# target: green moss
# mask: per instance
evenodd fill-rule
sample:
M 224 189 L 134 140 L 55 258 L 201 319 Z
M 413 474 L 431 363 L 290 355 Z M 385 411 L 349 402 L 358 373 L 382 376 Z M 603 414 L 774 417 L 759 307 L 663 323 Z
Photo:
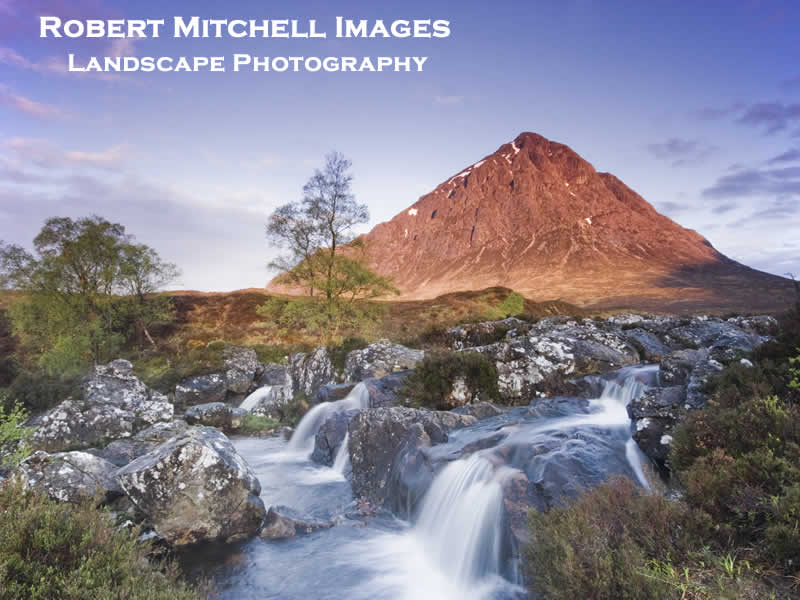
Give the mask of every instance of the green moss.
M 463 378 L 468 389 L 472 392 L 474 397 L 487 401 L 500 401 L 500 396 L 497 383 L 498 377 L 495 366 L 485 355 L 474 352 L 452 352 L 450 353 L 427 353 L 405 381 L 402 392 L 411 406 L 438 409 L 448 409 L 453 407 L 448 404 L 447 398 L 452 390 L 454 382 L 458 379 Z
M 237 432 L 244 435 L 257 435 L 272 431 L 279 427 L 279 422 L 264 416 L 255 415 L 249 414 L 244 417 L 241 425 Z
M 15 600 L 23 598 L 34 600 L 76 600 L 110 598 L 123 598 L 127 600 L 193 600 L 209 597 L 205 590 L 185 584 L 171 565 L 150 563 L 145 556 L 149 546 L 137 542 L 134 533 L 115 529 L 108 513 L 95 509 L 91 501 L 79 506 L 57 503 L 42 494 L 24 491 L 19 484 L 0 486 L 0 577 L 0 600 Z

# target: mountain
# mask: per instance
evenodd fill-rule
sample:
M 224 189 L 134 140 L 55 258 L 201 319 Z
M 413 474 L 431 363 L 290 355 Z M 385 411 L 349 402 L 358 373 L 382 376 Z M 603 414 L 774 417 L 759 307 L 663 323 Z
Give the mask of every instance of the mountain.
M 523 133 L 490 155 L 453 176 L 398 215 L 364 235 L 369 262 L 378 273 L 392 277 L 403 299 L 428 299 L 452 292 L 502 286 L 515 289 L 533 300 L 559 300 L 597 308 L 630 308 L 653 310 L 773 311 L 789 305 L 794 295 L 791 281 L 740 265 L 717 251 L 706 238 L 658 213 L 654 207 L 612 174 L 598 172 L 570 148 L 533 133 Z

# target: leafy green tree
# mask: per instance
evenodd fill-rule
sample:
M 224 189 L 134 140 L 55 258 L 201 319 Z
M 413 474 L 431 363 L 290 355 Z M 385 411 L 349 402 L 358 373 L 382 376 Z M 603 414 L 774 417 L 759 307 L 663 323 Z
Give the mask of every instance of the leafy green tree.
M 15 245 L 0 245 L 0 285 L 23 292 L 10 308 L 13 329 L 27 352 L 38 358 L 39 365 L 48 373 L 69 373 L 108 358 L 136 331 L 146 334 L 148 325 L 166 317 L 168 306 L 163 299 L 153 301 L 149 296 L 178 276 L 175 265 L 163 262 L 153 249 L 135 242 L 122 225 L 95 216 L 81 219 L 49 218 L 33 242 L 34 253 Z
M 324 168 L 317 170 L 304 186 L 302 200 L 281 206 L 271 214 L 266 229 L 268 241 L 275 247 L 282 248 L 286 252 L 270 263 L 270 267 L 280 272 L 277 282 L 304 292 L 306 296 L 290 300 L 272 299 L 259 309 L 260 314 L 274 321 L 285 330 L 302 328 L 327 341 L 339 339 L 346 330 L 358 329 L 374 321 L 380 313 L 379 306 L 367 302 L 396 291 L 387 278 L 378 275 L 368 268 L 364 259 L 364 246 L 362 240 L 354 240 L 353 227 L 367 222 L 369 217 L 366 205 L 359 204 L 352 193 L 351 162 L 338 152 L 327 155 Z
M 5 393 L 0 392 L 0 467 L 14 468 L 31 453 L 29 442 L 34 430 L 24 425 L 28 417 L 27 412 L 18 403 L 7 407 Z

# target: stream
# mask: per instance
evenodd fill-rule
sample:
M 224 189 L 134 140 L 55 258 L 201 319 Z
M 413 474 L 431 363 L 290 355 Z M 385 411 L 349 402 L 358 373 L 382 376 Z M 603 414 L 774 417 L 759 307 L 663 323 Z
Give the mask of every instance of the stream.
M 511 533 L 503 499 L 511 482 L 522 481 L 531 503 L 540 509 L 616 474 L 625 475 L 648 488 L 642 456 L 632 439 L 626 405 L 657 378 L 657 367 L 643 366 L 624 369 L 598 382 L 603 392 L 595 399 L 566 398 L 538 399 L 530 407 L 519 407 L 450 433 L 449 442 L 427 449 L 436 473 L 430 485 L 394 506 L 394 513 L 382 512 L 366 517 L 357 510 L 347 476 L 350 468 L 349 454 L 343 450 L 337 454 L 333 469 L 310 462 L 314 434 L 329 412 L 366 406 L 363 390 L 358 387 L 344 400 L 311 409 L 289 442 L 277 437 L 233 439 L 234 445 L 260 479 L 265 506 L 286 505 L 307 519 L 334 521 L 335 526 L 281 541 L 252 540 L 226 547 L 211 546 L 196 550 L 189 560 L 189 572 L 213 578 L 218 588 L 219 598 L 229 600 L 271 599 L 292 600 L 321 599 L 376 600 L 507 600 L 527 597 L 518 574 L 518 547 Z

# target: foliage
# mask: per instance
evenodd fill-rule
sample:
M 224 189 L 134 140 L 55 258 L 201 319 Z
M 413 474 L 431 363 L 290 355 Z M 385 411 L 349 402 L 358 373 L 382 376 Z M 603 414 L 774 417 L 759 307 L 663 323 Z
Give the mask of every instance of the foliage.
M 345 329 L 357 329 L 368 323 L 375 322 L 380 315 L 375 306 L 362 302 L 396 292 L 389 280 L 374 273 L 365 264 L 362 241 L 353 241 L 353 228 L 368 221 L 367 205 L 357 203 L 351 191 L 352 177 L 350 173 L 351 162 L 338 152 L 327 155 L 323 169 L 317 170 L 304 186 L 302 200 L 281 206 L 270 215 L 266 230 L 268 241 L 287 252 L 270 263 L 270 267 L 280 272 L 279 283 L 306 291 L 308 298 L 267 302 L 258 313 L 275 322 L 284 332 L 300 327 L 328 343 L 339 339 Z
M 499 306 L 487 309 L 486 316 L 487 320 L 498 320 L 522 314 L 525 310 L 525 300 L 523 296 L 516 292 L 512 291 L 503 301 Z
M 96 363 L 111 358 L 130 337 L 142 343 L 145 337 L 154 344 L 147 327 L 171 318 L 171 304 L 167 297 L 152 297 L 154 292 L 177 277 L 177 267 L 162 261 L 153 249 L 135 242 L 122 225 L 95 216 L 76 220 L 68 218 L 49 218 L 33 242 L 35 255 L 18 246 L 0 246 L 0 286 L 24 292 L 23 298 L 12 305 L 10 311 L 14 332 L 23 347 L 38 359 L 38 365 L 47 373 L 76 373 L 92 362 Z
M 0 600 L 16 600 L 22 598 L 34 600 L 77 600 L 111 598 L 131 600 L 195 600 L 209 596 L 204 589 L 190 586 L 180 580 L 173 566 L 151 564 L 146 557 L 147 546 L 137 542 L 133 534 L 124 530 L 115 530 L 110 515 L 94 508 L 91 502 L 76 506 L 56 502 L 39 493 L 24 491 L 19 483 L 0 486 L 0 564 Z
M 161 353 L 147 354 L 133 362 L 135 371 L 141 380 L 149 386 L 163 393 L 173 391 L 176 384 L 189 377 L 223 372 L 225 369 L 223 352 L 226 344 L 213 343 L 208 345 L 180 347 L 168 355 Z
M 428 353 L 406 379 L 402 392 L 411 406 L 445 410 L 453 407 L 448 399 L 457 380 L 463 379 L 473 398 L 488 401 L 499 401 L 500 397 L 497 382 L 498 376 L 494 364 L 483 354 L 472 352 L 452 352 L 450 353 Z
M 311 406 L 310 399 L 302 393 L 297 395 L 288 402 L 280 406 L 280 422 L 285 425 L 294 428 L 308 411 Z
M 18 402 L 7 409 L 8 403 L 4 392 L 0 392 L 0 467 L 14 468 L 25 458 L 30 454 L 30 448 L 29 441 L 34 431 L 33 429 L 25 426 L 28 416 L 27 412 Z
M 51 408 L 70 397 L 80 393 L 80 377 L 72 377 L 51 376 L 22 371 L 14 380 L 7 390 L 7 400 L 12 405 L 18 403 L 31 412 L 41 412 Z
M 730 365 L 707 387 L 712 396 L 705 409 L 691 413 L 675 431 L 670 461 L 686 488 L 686 499 L 691 506 L 706 513 L 716 524 L 715 542 L 723 547 L 747 546 L 749 558 L 774 566 L 791 575 L 800 575 L 800 400 L 792 384 L 796 376 L 793 372 L 797 341 L 797 312 L 781 320 L 781 330 L 775 341 L 754 352 L 754 366 Z
M 360 337 L 346 337 L 340 344 L 328 346 L 327 350 L 329 359 L 331 360 L 337 374 L 343 374 L 345 367 L 346 358 L 349 353 L 364 348 L 369 344 L 366 340 Z
M 524 548 L 526 576 L 537 592 L 549 599 L 632 599 L 653 600 L 673 597 L 669 586 L 657 579 L 646 576 L 643 570 L 648 560 L 674 558 L 683 558 L 691 549 L 692 527 L 698 527 L 684 504 L 671 502 L 660 496 L 639 495 L 633 483 L 623 477 L 596 488 L 568 506 L 555 508 L 540 514 L 533 508 L 529 513 L 530 543 Z
M 263 416 L 248 414 L 242 420 L 242 422 L 237 432 L 244 435 L 255 435 L 274 430 L 279 426 L 279 423 L 273 419 Z

